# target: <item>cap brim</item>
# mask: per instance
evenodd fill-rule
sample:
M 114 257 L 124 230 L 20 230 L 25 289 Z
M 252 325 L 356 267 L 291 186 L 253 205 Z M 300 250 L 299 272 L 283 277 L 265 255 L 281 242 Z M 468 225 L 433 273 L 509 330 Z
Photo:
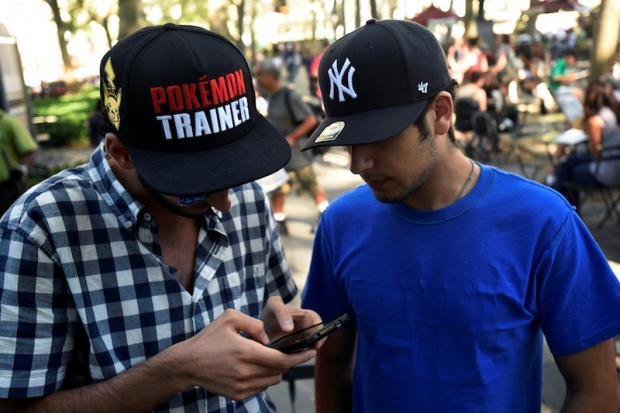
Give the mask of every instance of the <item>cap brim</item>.
M 165 152 L 142 149 L 128 146 L 129 153 L 138 172 L 145 183 L 157 191 L 172 196 L 196 196 L 233 187 L 262 178 L 275 172 L 287 164 L 291 155 L 290 146 L 284 138 L 263 116 L 258 115 L 254 125 L 247 135 L 227 145 L 202 151 L 188 152 Z
M 323 146 L 346 146 L 372 143 L 387 139 L 396 135 L 412 125 L 422 112 L 428 100 L 422 100 L 416 102 L 395 106 L 377 109 L 348 115 L 327 117 L 322 121 L 301 149 L 306 150 Z

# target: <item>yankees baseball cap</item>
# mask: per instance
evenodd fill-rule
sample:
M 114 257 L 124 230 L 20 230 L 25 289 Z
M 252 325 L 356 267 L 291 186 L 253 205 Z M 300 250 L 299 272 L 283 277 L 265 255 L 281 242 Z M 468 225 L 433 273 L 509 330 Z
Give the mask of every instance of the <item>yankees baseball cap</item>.
M 344 146 L 377 142 L 391 137 L 403 131 L 420 116 L 428 99 L 445 90 L 452 84 L 444 52 L 434 35 L 423 26 L 410 21 L 400 20 L 368 20 L 366 25 L 344 36 L 332 44 L 325 52 L 320 62 L 318 77 L 326 114 L 325 118 L 304 145 L 303 150 L 321 146 Z
M 225 189 L 264 177 L 282 168 L 290 159 L 290 147 L 284 138 L 257 110 L 251 72 L 245 58 L 232 42 L 217 34 L 198 27 L 168 24 L 142 29 L 121 40 L 103 56 L 100 68 L 100 93 L 108 119 L 127 148 L 138 174 L 145 184 L 159 192 L 174 196 L 198 196 Z

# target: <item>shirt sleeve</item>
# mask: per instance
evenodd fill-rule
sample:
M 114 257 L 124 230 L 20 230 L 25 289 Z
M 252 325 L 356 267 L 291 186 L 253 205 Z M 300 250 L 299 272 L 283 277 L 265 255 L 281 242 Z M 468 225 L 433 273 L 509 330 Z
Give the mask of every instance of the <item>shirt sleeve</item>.
M 263 202 L 265 202 L 266 238 L 266 257 L 268 269 L 266 276 L 267 276 L 265 288 L 265 303 L 269 296 L 276 295 L 280 295 L 285 303 L 292 301 L 297 294 L 298 290 L 286 260 L 284 249 L 282 243 L 272 211 L 268 204 L 266 196 Z M 258 189 L 261 193 L 263 191 Z M 258 186 L 258 184 L 253 185 Z
M 585 225 L 576 214 L 571 213 L 547 250 L 543 255 L 537 269 L 537 305 L 540 324 L 551 351 L 556 355 L 567 355 L 585 350 L 620 333 L 620 282 L 611 269 L 606 259 Z
M 73 350 L 73 333 L 76 325 L 77 313 L 70 297 L 66 283 L 60 275 L 60 269 L 44 251 L 28 239 L 27 234 L 22 234 L 20 229 L 10 230 L 0 227 L 0 398 L 30 397 L 41 396 L 59 390 L 63 383 L 67 366 Z
M 25 126 L 16 119 L 12 117 L 8 117 L 8 122 L 10 122 L 14 135 L 14 142 L 17 152 L 21 157 L 36 150 L 38 146 L 36 142 L 30 133 Z
M 314 242 L 310 267 L 308 276 L 302 294 L 302 308 L 311 309 L 315 311 L 325 320 L 333 319 L 345 313 L 349 314 L 351 321 L 351 325 L 355 325 L 354 314 L 349 304 L 346 292 L 335 271 L 336 264 L 334 262 L 328 235 L 329 231 L 329 215 L 326 211 L 321 219 L 322 221 L 317 230 Z
M 289 91 L 289 101 L 291 113 L 293 117 L 293 122 L 297 123 L 301 122 L 309 116 L 313 116 L 313 112 L 309 105 L 303 101 L 300 95 L 293 91 Z

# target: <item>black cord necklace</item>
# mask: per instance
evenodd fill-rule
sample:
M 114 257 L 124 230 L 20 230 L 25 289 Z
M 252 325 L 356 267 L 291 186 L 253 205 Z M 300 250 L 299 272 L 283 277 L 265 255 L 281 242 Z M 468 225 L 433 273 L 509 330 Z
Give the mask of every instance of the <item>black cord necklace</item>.
M 459 200 L 463 195 L 470 182 L 472 179 L 475 168 L 475 164 L 469 157 L 468 159 L 470 162 L 472 167 L 469 175 L 463 186 L 455 199 L 455 201 Z

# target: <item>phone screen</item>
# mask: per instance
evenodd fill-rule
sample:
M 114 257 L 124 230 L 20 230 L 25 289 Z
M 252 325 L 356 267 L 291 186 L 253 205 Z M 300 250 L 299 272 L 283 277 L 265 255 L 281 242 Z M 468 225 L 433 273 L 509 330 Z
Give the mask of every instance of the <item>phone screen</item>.
M 330 334 L 337 329 L 342 326 L 342 324 L 348 320 L 348 314 L 343 314 L 343 315 L 327 322 L 323 322 L 294 332 L 284 336 L 268 344 L 269 347 L 279 350 L 285 353 L 291 353 L 305 349 Z

